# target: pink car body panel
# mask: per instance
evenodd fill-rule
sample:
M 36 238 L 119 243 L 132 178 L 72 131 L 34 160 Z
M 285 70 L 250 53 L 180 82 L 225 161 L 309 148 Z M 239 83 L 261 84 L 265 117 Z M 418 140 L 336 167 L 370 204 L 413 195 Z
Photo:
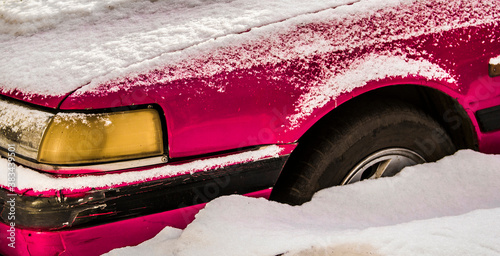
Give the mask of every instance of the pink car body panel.
M 393 22 L 402 22 L 382 12 L 371 21 L 361 20 L 356 23 L 366 36 L 366 44 L 333 52 L 319 52 L 310 56 L 306 60 L 297 58 L 281 62 L 220 71 L 216 75 L 181 78 L 165 81 L 161 79 L 171 73 L 182 72 L 183 66 L 167 66 L 129 77 L 109 81 L 92 90 L 87 90 L 85 86 L 73 93 L 62 96 L 27 95 L 17 92 L 4 93 L 7 96 L 50 108 L 66 110 L 103 109 L 151 104 L 159 106 L 165 119 L 170 158 L 188 157 L 254 146 L 275 144 L 284 145 L 297 142 L 304 133 L 324 116 L 351 99 L 384 87 L 414 85 L 435 89 L 456 100 L 466 112 L 474 128 L 479 150 L 486 153 L 500 153 L 500 131 L 483 132 L 480 128 L 476 116 L 477 111 L 500 105 L 500 77 L 489 77 L 488 72 L 489 60 L 500 55 L 500 26 L 498 22 L 459 27 L 394 39 L 371 41 L 371 35 L 383 38 Z M 0 246 L 0 252 L 15 255 L 76 255 L 84 247 L 86 255 L 97 255 L 118 247 L 137 244 L 151 238 L 166 226 L 182 228 L 190 222 L 203 204 L 86 228 L 58 231 L 37 231 L 18 229 L 19 250 L 13 252 L 4 242 Z M 348 69 L 355 61 L 370 56 L 384 56 L 388 55 L 429 62 L 449 73 L 454 80 L 434 78 L 419 74 L 392 75 L 367 81 L 363 85 L 340 93 L 321 106 L 299 119 L 298 124 L 291 122 L 291 117 L 299 113 L 297 102 L 310 91 L 312 86 L 325 79 L 321 66 L 331 66 L 337 76 Z M 278 46 L 266 40 L 257 40 L 240 47 L 229 47 L 213 54 L 209 53 L 188 61 L 192 66 L 221 65 L 231 59 L 238 62 L 239 52 L 257 48 L 261 49 L 280 50 Z M 332 20 L 313 23 L 299 27 L 292 33 L 280 36 L 282 41 L 297 41 L 311 31 L 322 34 L 333 41 L 342 31 L 342 21 Z M 26 195 L 53 196 L 58 191 L 15 191 Z M 68 195 L 86 194 L 86 189 L 79 191 L 67 191 Z M 0 236 L 4 237 L 7 226 L 0 224 Z M 270 190 L 250 195 L 267 197 Z M 416 20 L 414 26 L 426 26 L 424 21 Z M 283 155 L 287 155 L 294 149 L 292 145 Z M 116 232 L 124 236 L 113 238 Z M 126 232 L 135 232 L 130 237 Z
M 305 63 L 301 60 L 280 63 L 275 65 L 259 66 L 227 73 L 222 72 L 211 77 L 192 78 L 176 80 L 166 83 L 157 82 L 158 78 L 167 75 L 165 70 L 157 70 L 131 78 L 120 79 L 103 84 L 98 93 L 85 91 L 71 95 L 62 103 L 61 109 L 74 110 L 91 107 L 97 109 L 124 106 L 135 104 L 159 104 L 164 111 L 168 129 L 169 153 L 171 157 L 182 157 L 256 145 L 294 142 L 324 115 L 351 98 L 380 87 L 407 84 L 421 85 L 437 89 L 458 100 L 467 111 L 471 120 L 475 122 L 474 113 L 478 110 L 495 104 L 495 98 L 500 94 L 499 77 L 492 78 L 488 76 L 488 61 L 499 54 L 500 45 L 498 25 L 489 24 L 424 35 L 413 38 L 379 43 L 365 46 L 367 48 L 354 50 L 348 49 L 340 52 L 319 54 L 311 58 Z M 418 57 L 427 60 L 449 72 L 458 81 L 451 83 L 437 79 L 433 81 L 426 77 L 411 75 L 405 77 L 395 76 L 369 83 L 357 90 L 340 95 L 321 108 L 316 109 L 296 128 L 292 130 L 288 117 L 296 112 L 296 103 L 303 94 L 307 93 L 310 86 L 322 79 L 320 67 L 338 59 L 337 67 L 350 65 L 347 60 L 359 59 L 368 54 L 383 54 L 400 50 L 409 56 L 412 52 L 425 53 Z M 330 33 L 335 36 L 335 23 L 331 24 L 313 24 L 300 28 L 313 30 L 326 29 L 325 34 Z M 299 40 L 300 30 L 282 40 Z M 225 55 L 238 57 L 238 49 L 227 49 Z M 219 92 L 220 88 L 207 86 L 209 82 L 224 85 L 224 93 Z M 266 42 L 256 42 L 254 47 L 266 47 Z M 203 56 L 200 62 L 217 56 Z M 300 69 L 307 70 L 307 75 L 297 73 Z M 364 24 L 365 28 L 374 30 L 376 27 Z M 473 34 L 479 34 L 485 36 L 468 38 Z M 107 93 L 107 88 L 119 89 Z M 482 133 L 477 129 L 481 142 Z M 302 79 L 295 79 L 298 75 Z

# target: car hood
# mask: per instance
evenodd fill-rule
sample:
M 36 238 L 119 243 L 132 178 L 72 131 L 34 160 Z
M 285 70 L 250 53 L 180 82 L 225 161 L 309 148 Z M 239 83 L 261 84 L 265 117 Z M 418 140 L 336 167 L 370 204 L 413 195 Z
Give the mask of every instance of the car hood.
M 35 3 L 31 1 L 11 1 L 0 6 L 0 49 L 2 57 L 0 61 L 0 93 L 4 95 L 51 108 L 57 108 L 68 95 L 81 90 L 87 91 L 98 88 L 100 84 L 150 70 L 164 64 L 166 58 L 170 62 L 196 55 L 197 51 L 188 51 L 191 47 L 211 43 L 214 39 L 235 37 L 252 29 L 283 21 L 290 18 L 360 1 L 358 0 L 323 0 L 310 2 L 299 0 L 284 0 L 262 1 L 258 0 L 208 1 L 143 1 L 139 2 L 130 0 L 73 0 L 67 1 Z

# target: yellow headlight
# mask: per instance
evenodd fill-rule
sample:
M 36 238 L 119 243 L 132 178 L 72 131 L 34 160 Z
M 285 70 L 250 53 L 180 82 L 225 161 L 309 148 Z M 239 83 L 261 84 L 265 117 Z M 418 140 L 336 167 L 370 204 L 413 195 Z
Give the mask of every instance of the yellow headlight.
M 93 163 L 140 158 L 161 155 L 163 154 L 163 138 L 160 119 L 157 112 L 153 109 L 142 109 L 138 110 L 100 114 L 93 114 L 59 113 L 53 118 L 44 134 L 38 155 L 38 162 L 52 164 L 74 164 Z

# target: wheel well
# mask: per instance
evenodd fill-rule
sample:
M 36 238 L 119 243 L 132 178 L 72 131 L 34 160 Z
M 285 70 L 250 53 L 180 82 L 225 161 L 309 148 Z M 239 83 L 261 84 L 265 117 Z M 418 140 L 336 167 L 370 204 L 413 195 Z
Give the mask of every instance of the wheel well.
M 342 104 L 323 117 L 304 134 L 299 140 L 299 144 L 321 127 L 324 122 L 333 122 L 344 115 L 356 114 L 356 109 L 372 102 L 376 99 L 393 100 L 397 100 L 407 102 L 423 110 L 431 116 L 443 126 L 450 136 L 457 149 L 473 149 L 478 150 L 477 136 L 473 125 L 466 112 L 457 100 L 442 92 L 432 88 L 414 85 L 398 85 L 380 88 L 360 95 Z
M 337 183 L 345 177 L 347 171 L 359 161 L 375 152 L 369 151 L 373 149 L 379 150 L 387 148 L 395 141 L 411 148 L 419 150 L 420 157 L 426 155 L 425 159 L 433 161 L 447 154 L 452 154 L 455 150 L 468 148 L 477 149 L 476 136 L 474 128 L 464 108 L 454 99 L 442 92 L 435 89 L 413 85 L 397 85 L 378 89 L 365 93 L 342 104 L 323 117 L 300 138 L 298 145 L 287 161 L 278 180 L 275 185 L 270 199 L 295 204 L 300 204 L 310 199 L 311 193 L 328 186 L 329 182 Z M 440 134 L 447 133 L 435 140 L 433 132 Z M 425 123 L 425 129 L 419 131 L 416 127 Z M 408 132 L 418 134 L 418 137 L 407 136 Z M 420 147 L 424 144 L 429 145 L 434 148 Z M 377 139 L 371 139 L 378 135 L 382 136 Z M 393 120 L 405 120 L 399 123 Z

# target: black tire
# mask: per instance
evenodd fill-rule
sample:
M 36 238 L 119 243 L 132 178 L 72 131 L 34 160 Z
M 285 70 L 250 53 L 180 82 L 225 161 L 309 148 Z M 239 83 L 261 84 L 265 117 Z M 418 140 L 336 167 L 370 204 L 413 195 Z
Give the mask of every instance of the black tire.
M 396 152 L 391 149 L 404 150 L 421 157 L 423 163 L 437 160 L 456 151 L 454 144 L 448 135 L 438 122 L 421 110 L 404 102 L 388 101 L 374 101 L 369 104 L 342 113 L 333 118 L 328 117 L 300 140 L 297 148 L 292 154 L 271 194 L 271 200 L 297 205 L 309 201 L 315 192 L 321 189 L 346 183 L 354 170 L 360 173 L 360 162 L 364 163 L 379 152 Z M 364 175 L 369 171 L 363 171 Z M 408 165 L 420 163 L 416 162 Z

